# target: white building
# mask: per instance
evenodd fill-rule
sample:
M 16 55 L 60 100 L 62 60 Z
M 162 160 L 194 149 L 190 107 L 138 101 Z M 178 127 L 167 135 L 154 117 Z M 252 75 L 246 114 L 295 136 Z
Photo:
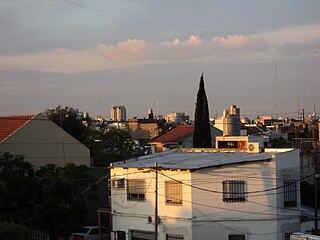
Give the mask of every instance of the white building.
M 300 230 L 300 191 L 298 182 L 299 178 L 299 150 L 293 149 L 270 149 L 266 152 L 259 153 L 239 152 L 225 152 L 220 149 L 176 149 L 168 151 L 123 162 L 114 163 L 111 167 L 110 179 L 111 195 L 111 208 L 113 228 L 112 239 L 154 239 L 155 225 L 155 193 L 157 188 L 158 204 L 158 240 L 206 240 L 210 239 L 223 240 L 284 240 L 289 239 L 289 234 Z M 159 178 L 156 186 L 156 174 Z M 154 162 L 158 165 L 156 172 Z
M 126 108 L 123 106 L 114 106 L 111 110 L 111 121 L 126 121 Z
M 171 113 L 167 115 L 166 114 L 165 120 L 169 123 L 176 123 L 178 124 L 185 123 L 189 122 L 189 116 L 185 115 L 185 113 L 183 112 L 175 112 Z

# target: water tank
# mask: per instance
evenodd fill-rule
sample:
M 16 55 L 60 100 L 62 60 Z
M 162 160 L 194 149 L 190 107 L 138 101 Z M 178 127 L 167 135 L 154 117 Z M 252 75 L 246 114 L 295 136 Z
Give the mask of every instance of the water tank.
M 223 120 L 223 135 L 226 136 L 240 136 L 240 120 L 238 116 L 234 115 L 227 114 L 225 118 Z

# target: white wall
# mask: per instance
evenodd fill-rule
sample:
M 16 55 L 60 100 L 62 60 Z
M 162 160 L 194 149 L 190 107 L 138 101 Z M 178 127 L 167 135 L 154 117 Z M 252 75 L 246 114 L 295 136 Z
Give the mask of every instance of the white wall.
M 111 190 L 112 197 L 113 229 L 115 231 L 119 230 L 127 232 L 132 229 L 137 230 L 154 231 L 154 224 L 150 224 L 147 220 L 148 216 L 152 216 L 154 220 L 155 206 L 155 175 L 154 171 L 149 172 L 146 170 L 114 168 L 111 171 L 111 178 L 115 179 L 119 178 L 134 179 L 146 179 L 146 197 L 145 201 L 133 201 L 127 200 L 126 189 L 122 190 L 116 189 Z M 191 223 L 190 221 L 191 217 L 191 191 L 189 187 L 184 185 L 182 186 L 183 192 L 183 205 L 181 206 L 166 205 L 165 200 L 165 181 L 171 179 L 159 174 L 158 177 L 158 215 L 161 219 L 158 229 L 159 236 L 158 240 L 165 240 L 165 233 L 176 234 L 183 234 L 186 240 L 192 240 Z M 178 180 L 189 182 L 191 181 L 191 173 L 184 171 L 161 171 L 167 176 L 169 176 Z
M 290 232 L 299 230 L 299 212 L 294 212 L 286 210 L 279 212 L 277 198 L 280 194 L 275 194 L 275 191 L 265 192 L 265 190 L 277 187 L 276 165 L 274 160 L 271 161 L 262 161 L 253 163 L 229 165 L 214 169 L 206 169 L 192 173 L 192 180 L 193 184 L 205 189 L 211 190 L 213 192 L 207 192 L 197 189 L 193 189 L 192 197 L 193 205 L 192 211 L 194 220 L 193 225 L 193 239 L 208 239 L 209 236 L 214 236 L 209 239 L 227 239 L 229 234 L 235 234 L 246 233 L 246 239 L 255 240 L 262 240 L 273 239 L 282 240 L 284 231 Z M 243 180 L 247 182 L 247 202 L 223 202 L 223 197 L 222 180 Z M 287 219 L 279 221 L 283 214 L 286 219 L 286 215 L 296 215 L 291 219 Z M 254 194 L 249 192 L 261 191 Z

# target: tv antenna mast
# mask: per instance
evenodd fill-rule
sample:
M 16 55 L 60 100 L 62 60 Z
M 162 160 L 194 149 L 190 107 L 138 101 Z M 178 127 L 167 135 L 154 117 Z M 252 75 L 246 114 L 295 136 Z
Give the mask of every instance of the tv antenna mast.
M 275 79 L 275 109 L 276 119 L 278 119 L 278 90 L 277 75 L 277 63 L 275 66 L 275 77 L 274 75 Z

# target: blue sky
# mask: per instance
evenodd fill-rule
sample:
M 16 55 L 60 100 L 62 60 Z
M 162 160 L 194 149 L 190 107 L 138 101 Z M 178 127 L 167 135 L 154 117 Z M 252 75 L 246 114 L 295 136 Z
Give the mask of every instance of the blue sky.
M 71 106 L 94 115 L 110 116 L 110 108 L 115 105 L 126 105 L 128 117 L 145 117 L 150 106 L 156 112 L 158 100 L 159 113 L 166 114 L 174 111 L 185 112 L 193 117 L 194 107 L 200 74 L 204 70 L 206 91 L 209 102 L 210 115 L 219 114 L 232 103 L 241 108 L 242 115 L 251 117 L 263 114 L 297 116 L 297 108 L 305 108 L 307 113 L 311 113 L 315 102 L 318 111 L 320 104 L 319 88 L 320 84 L 320 1 L 276 0 L 228 0 L 219 1 L 205 0 L 198 1 L 180 0 L 167 1 L 139 0 L 1 0 L 0 4 L 0 27 L 2 31 L 0 38 L 0 115 L 36 113 L 58 105 Z M 277 66 L 277 80 L 275 80 L 275 66 Z

